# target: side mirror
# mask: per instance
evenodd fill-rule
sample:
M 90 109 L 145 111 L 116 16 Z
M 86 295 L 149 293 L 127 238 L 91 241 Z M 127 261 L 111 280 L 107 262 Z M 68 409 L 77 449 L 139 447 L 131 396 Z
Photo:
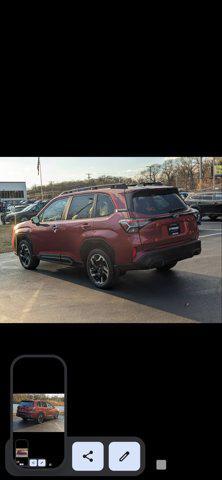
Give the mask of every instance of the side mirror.
M 36 224 L 34 225 L 39 225 L 40 224 L 39 217 L 37 216 L 35 216 L 31 218 L 32 223 Z

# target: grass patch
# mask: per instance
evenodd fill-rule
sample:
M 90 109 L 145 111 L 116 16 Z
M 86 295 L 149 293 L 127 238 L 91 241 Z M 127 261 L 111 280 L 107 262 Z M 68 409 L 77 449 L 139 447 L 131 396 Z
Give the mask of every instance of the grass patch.
M 12 225 L 0 225 L 0 254 L 2 253 L 11 252 L 12 250 L 11 240 L 12 234 Z

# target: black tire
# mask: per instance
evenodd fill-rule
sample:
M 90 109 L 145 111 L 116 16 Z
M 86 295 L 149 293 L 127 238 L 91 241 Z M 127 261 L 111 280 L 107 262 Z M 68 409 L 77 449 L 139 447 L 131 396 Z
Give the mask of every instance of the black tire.
M 23 239 L 19 242 L 18 249 L 18 254 L 21 264 L 25 269 L 32 270 L 36 269 L 39 264 L 39 260 L 32 252 L 32 246 L 30 242 L 27 240 Z
M 120 277 L 124 276 L 127 272 L 128 271 L 123 271 L 119 270 L 117 273 L 119 277 Z
M 169 263 L 161 267 L 158 267 L 157 270 L 161 272 L 166 272 L 173 268 L 177 263 L 178 262 L 173 262 Z
M 216 215 L 209 215 L 210 220 L 212 221 L 217 220 L 218 216 Z
M 87 258 L 86 263 L 87 274 L 91 282 L 98 288 L 103 289 L 107 289 L 112 287 L 118 275 L 116 273 L 112 261 L 110 257 L 104 250 L 100 249 L 95 249 L 90 251 Z
M 42 424 L 44 421 L 44 414 L 42 413 L 40 413 L 37 418 L 37 422 L 38 424 Z
M 60 414 L 56 414 L 54 417 L 54 419 L 58 419 L 59 415 Z

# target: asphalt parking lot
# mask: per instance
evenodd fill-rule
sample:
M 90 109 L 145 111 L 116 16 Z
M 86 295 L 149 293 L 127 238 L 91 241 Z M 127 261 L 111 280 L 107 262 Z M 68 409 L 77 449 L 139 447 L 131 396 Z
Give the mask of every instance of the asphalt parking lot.
M 202 242 L 202 252 L 199 256 L 179 262 L 173 270 L 164 274 L 154 270 L 129 272 L 124 276 L 120 278 L 114 289 L 107 291 L 100 291 L 91 286 L 89 281 L 83 272 L 67 266 L 41 262 L 36 271 L 27 271 L 22 268 L 18 259 L 13 253 L 0 254 L 0 323 L 53 323 L 57 322 L 70 323 L 94 323 L 115 322 L 113 323 L 159 322 L 206 323 L 221 322 L 221 277 L 222 223 L 220 219 L 212 222 L 205 219 L 200 227 L 200 235 Z
M 38 424 L 32 421 L 26 422 L 24 421 L 20 418 L 13 415 L 13 431 L 16 432 L 64 432 L 64 417 L 63 415 L 59 415 L 58 419 L 50 420 L 48 420 L 42 423 L 43 424 Z

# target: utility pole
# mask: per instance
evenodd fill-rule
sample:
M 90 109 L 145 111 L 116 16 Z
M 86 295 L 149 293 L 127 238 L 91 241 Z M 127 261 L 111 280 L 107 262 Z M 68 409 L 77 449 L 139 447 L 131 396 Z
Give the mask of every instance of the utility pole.
M 199 173 L 199 188 L 202 189 L 202 157 L 200 157 Z
M 53 181 L 51 181 L 52 193 L 52 198 L 54 198 L 54 192 L 53 185 Z
M 152 166 L 146 166 L 147 169 L 149 169 L 150 181 L 151 182 L 152 182 L 152 178 L 151 174 L 152 170 Z
M 44 197 L 43 194 L 42 178 L 42 176 L 41 164 L 40 157 L 38 157 L 37 168 L 38 173 L 40 176 L 41 191 L 41 195 L 42 201 Z
M 178 187 L 178 173 L 176 170 L 175 179 L 176 187 Z M 169 181 L 168 182 L 169 184 Z
M 87 175 L 88 182 L 90 180 L 91 176 L 91 174 L 89 173 L 85 174 Z
M 213 157 L 213 183 L 212 181 L 213 187 L 213 192 L 215 189 L 215 157 Z

